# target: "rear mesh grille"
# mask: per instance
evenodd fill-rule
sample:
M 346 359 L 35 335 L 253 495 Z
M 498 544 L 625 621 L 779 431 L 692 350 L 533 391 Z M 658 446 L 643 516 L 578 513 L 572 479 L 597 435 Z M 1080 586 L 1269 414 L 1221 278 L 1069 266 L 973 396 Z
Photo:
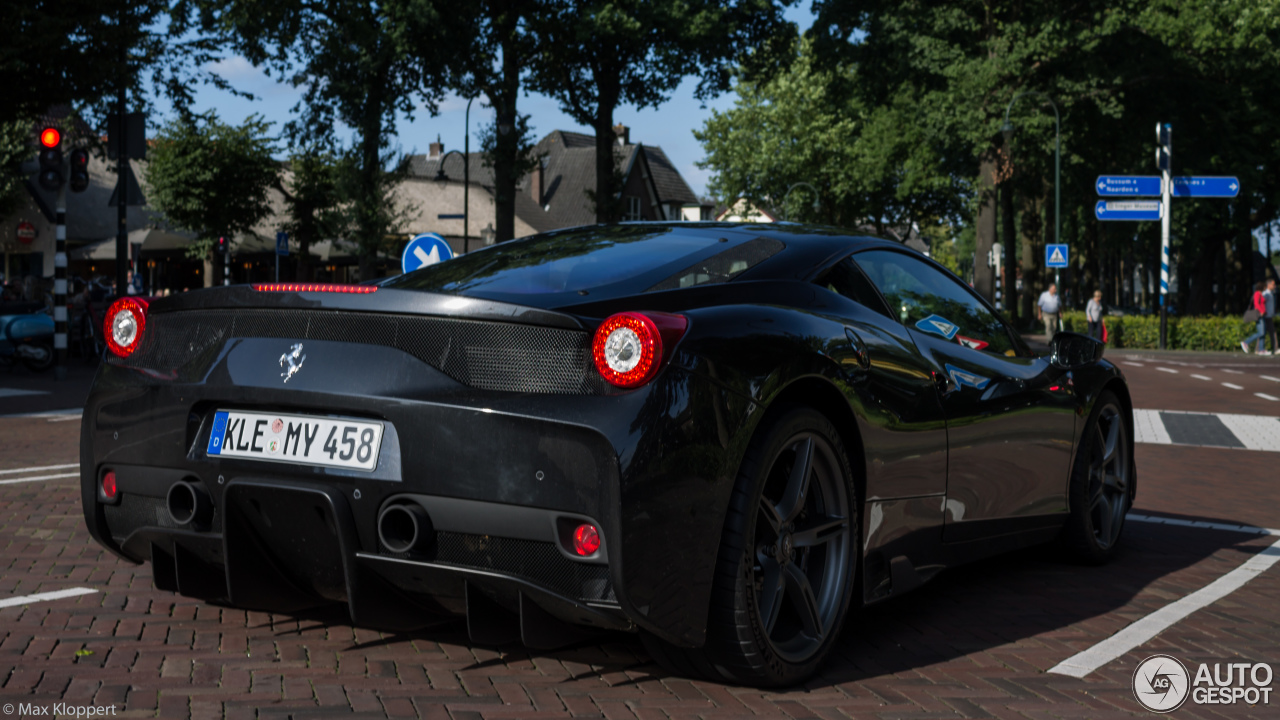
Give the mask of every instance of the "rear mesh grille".
M 163 313 L 148 316 L 142 347 L 128 358 L 107 357 L 112 364 L 149 369 L 164 377 L 187 380 L 191 370 L 202 369 L 207 363 L 193 362 L 218 349 L 226 338 L 271 338 L 336 341 L 393 347 L 407 352 L 463 384 L 486 390 L 558 394 L 605 394 L 610 387 L 593 369 L 590 357 L 590 334 L 583 331 L 507 323 L 432 317 L 304 310 L 234 310 Z
M 523 577 L 566 597 L 603 602 L 617 602 L 610 580 L 607 566 L 575 562 L 564 557 L 552 542 L 547 542 L 440 531 L 436 535 L 435 562 L 489 570 L 505 574 Z

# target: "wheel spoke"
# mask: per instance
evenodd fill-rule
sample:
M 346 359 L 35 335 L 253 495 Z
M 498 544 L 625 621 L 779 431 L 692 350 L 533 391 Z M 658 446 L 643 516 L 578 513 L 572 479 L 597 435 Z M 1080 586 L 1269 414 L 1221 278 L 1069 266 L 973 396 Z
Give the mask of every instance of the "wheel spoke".
M 793 606 L 800 618 L 804 629 L 804 633 L 812 638 L 822 640 L 824 633 L 819 616 L 818 604 L 811 585 L 808 578 L 796 564 L 788 564 L 784 570 L 788 592 L 786 594 L 791 598 Z
M 778 617 L 784 594 L 784 580 L 782 568 L 777 561 L 771 558 L 761 560 L 763 575 L 763 585 L 759 602 L 759 609 L 766 634 L 771 634 Z
M 760 503 L 760 511 L 763 516 L 770 526 L 775 536 L 781 532 L 783 520 L 778 510 L 769 499 L 761 496 Z
M 1103 448 L 1103 461 L 1104 466 L 1109 465 L 1115 458 L 1119 447 L 1120 429 L 1121 419 L 1117 416 L 1108 417 L 1108 427 L 1105 436 Z
M 1099 529 L 1099 538 L 1104 546 L 1109 546 L 1112 539 L 1112 533 L 1114 509 L 1110 500 L 1103 499 L 1100 515 L 1101 525 Z
M 797 443 L 795 460 L 792 466 L 784 495 L 776 508 L 784 523 L 793 521 L 803 507 L 808 490 L 811 473 L 812 461 L 814 453 L 814 443 L 812 437 L 807 437 Z
M 807 528 L 793 532 L 792 537 L 794 547 L 811 547 L 825 544 L 837 538 L 844 529 L 848 527 L 848 521 L 844 518 L 824 518 L 812 524 Z
M 1105 487 L 1110 489 L 1117 493 L 1123 493 L 1126 489 L 1126 483 L 1120 474 L 1116 473 L 1105 473 L 1103 483 Z

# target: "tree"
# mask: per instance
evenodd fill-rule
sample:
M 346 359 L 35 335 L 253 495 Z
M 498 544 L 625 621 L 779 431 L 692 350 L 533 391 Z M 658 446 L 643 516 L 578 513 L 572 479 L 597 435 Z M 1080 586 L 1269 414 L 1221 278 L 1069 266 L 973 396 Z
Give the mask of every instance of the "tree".
M 909 120 L 909 112 L 893 103 L 871 108 L 857 96 L 841 89 L 857 81 L 855 69 L 815 67 L 810 41 L 805 41 L 789 70 L 763 83 L 739 82 L 735 88 L 738 98 L 733 109 L 722 113 L 714 111 L 702 130 L 693 132 L 708 154 L 699 166 L 712 169 L 711 191 L 728 201 L 741 196 L 759 207 L 771 207 L 788 218 L 848 227 L 870 224 L 883 236 L 958 215 L 962 208 L 951 176 L 939 169 L 940 159 Z M 798 183 L 814 185 L 819 194 L 816 210 L 811 210 L 809 190 Z M 788 209 L 780 206 L 793 186 Z M 795 201 L 803 192 L 805 202 Z
M 271 212 L 266 192 L 278 182 L 279 164 L 271 157 L 274 147 L 267 135 L 270 125 L 255 115 L 239 127 L 223 124 L 211 110 L 204 114 L 175 119 L 162 128 L 151 149 L 145 181 L 149 201 L 170 223 L 195 233 L 196 241 L 186 250 L 190 257 L 205 257 L 209 255 L 216 237 L 248 232 Z M 205 273 L 205 284 L 211 283 L 210 273 Z
M 495 112 L 494 122 L 483 132 L 481 146 L 485 162 L 493 171 L 495 214 L 495 241 L 502 242 L 514 238 L 516 188 L 520 179 L 532 170 L 537 159 L 533 157 L 528 124 L 529 116 L 518 113 L 518 99 L 523 80 L 534 52 L 536 40 L 528 30 L 528 20 L 540 11 L 540 3 L 533 0 L 485 0 L 466 4 L 450 15 L 451 35 L 470 39 L 470 46 L 460 53 L 463 63 L 453 84 L 464 97 L 474 98 L 483 95 Z
M 549 0 L 529 25 L 537 44 L 530 87 L 556 98 L 564 112 L 595 131 L 596 143 L 596 189 L 591 196 L 599 223 L 621 218 L 619 175 L 616 168 L 614 113 L 619 106 L 653 107 L 663 103 L 686 76 L 699 75 L 698 97 L 704 99 L 728 89 L 735 70 L 752 79 L 775 68 L 779 58 L 790 52 L 795 27 L 782 18 L 781 6 L 771 0 L 735 0 L 729 3 L 712 0 Z
M 390 152 L 398 114 L 410 115 L 421 107 L 434 114 L 449 72 L 457 60 L 456 46 L 433 0 L 334 0 L 322 4 L 305 0 L 199 0 L 202 26 L 212 33 L 226 32 L 232 39 L 232 46 L 254 64 L 279 75 L 305 92 L 295 111 L 299 115 L 285 127 L 286 134 L 295 144 L 337 147 L 338 122 L 354 130 L 353 162 L 342 165 L 354 174 L 347 181 L 361 279 L 373 277 L 376 253 L 387 245 L 386 215 L 382 205 L 394 155 Z
M 325 239 L 332 239 L 345 236 L 349 230 L 346 226 L 346 219 L 340 209 L 343 199 L 339 190 L 341 179 L 339 158 L 331 152 L 313 147 L 293 152 L 289 160 L 287 176 L 279 178 L 277 189 L 285 196 L 288 218 L 283 228 L 298 244 L 296 280 L 307 283 L 313 279 L 310 251 L 312 245 Z

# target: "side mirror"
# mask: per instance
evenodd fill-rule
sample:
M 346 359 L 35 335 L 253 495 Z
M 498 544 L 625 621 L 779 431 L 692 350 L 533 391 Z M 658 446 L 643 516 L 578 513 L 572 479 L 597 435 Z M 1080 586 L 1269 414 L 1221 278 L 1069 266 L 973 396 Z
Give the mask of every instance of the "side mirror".
M 1056 366 L 1066 369 L 1074 369 L 1099 360 L 1103 357 L 1105 344 L 1100 341 L 1086 335 L 1070 332 L 1058 332 L 1050 342 L 1050 360 Z

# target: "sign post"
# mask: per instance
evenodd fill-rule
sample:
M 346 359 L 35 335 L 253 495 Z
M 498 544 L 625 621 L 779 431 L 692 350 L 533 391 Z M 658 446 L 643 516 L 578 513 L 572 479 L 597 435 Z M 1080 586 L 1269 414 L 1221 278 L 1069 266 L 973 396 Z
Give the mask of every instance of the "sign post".
M 1159 345 L 1162 350 L 1167 348 L 1167 299 L 1170 270 L 1170 240 L 1171 212 L 1163 212 L 1161 219 L 1161 281 Z M 1162 191 L 1161 195 L 1163 206 L 1169 208 L 1172 190 L 1171 174 L 1172 134 L 1171 123 L 1157 123 L 1156 130 L 1158 145 L 1156 154 L 1157 164 L 1162 172 Z
M 276 235 L 275 270 L 275 282 L 280 283 L 280 257 L 285 256 L 287 257 L 289 253 L 288 246 L 288 233 L 280 230 Z
M 1069 266 L 1069 246 L 1066 244 L 1046 244 L 1046 254 L 1045 267 L 1054 269 L 1055 273 L 1054 277 L 1056 285 L 1060 286 L 1060 269 Z

